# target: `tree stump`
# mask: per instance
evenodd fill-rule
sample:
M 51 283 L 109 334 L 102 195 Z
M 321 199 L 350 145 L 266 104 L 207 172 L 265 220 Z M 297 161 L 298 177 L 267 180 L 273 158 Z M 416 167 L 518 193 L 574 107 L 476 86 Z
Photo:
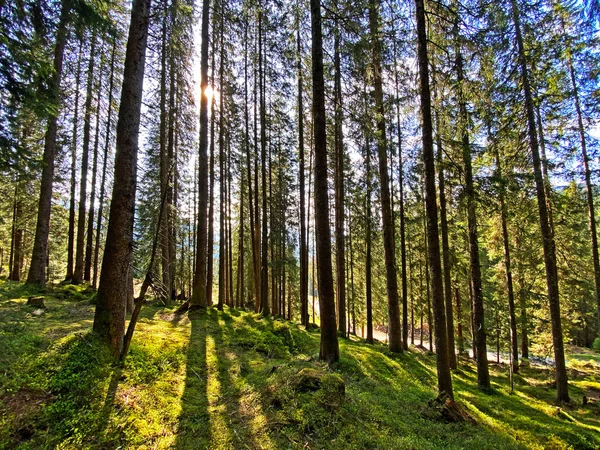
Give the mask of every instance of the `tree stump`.
M 44 303 L 44 297 L 42 296 L 32 296 L 28 298 L 27 305 L 29 306 L 33 306 L 39 308 L 44 308 L 46 307 Z

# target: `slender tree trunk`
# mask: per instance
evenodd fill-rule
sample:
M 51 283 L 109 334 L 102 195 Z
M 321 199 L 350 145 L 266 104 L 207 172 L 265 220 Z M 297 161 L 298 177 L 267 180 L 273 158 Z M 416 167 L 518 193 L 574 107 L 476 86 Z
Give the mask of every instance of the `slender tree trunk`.
M 597 305 L 598 324 L 597 333 L 600 338 L 600 259 L 599 255 L 594 202 L 593 193 L 593 188 L 591 180 L 591 171 L 589 165 L 590 159 L 588 155 L 586 138 L 580 101 L 578 85 L 576 80 L 571 53 L 569 51 L 568 56 L 568 61 L 569 72 L 577 117 L 578 130 L 580 139 L 581 151 L 586 188 L 586 197 L 588 209 L 590 233 L 594 270 L 595 294 Z
M 226 250 L 225 223 L 225 173 L 224 134 L 225 130 L 224 95 L 223 91 L 219 97 L 219 139 L 218 143 L 219 149 L 219 187 L 220 191 L 219 200 L 219 263 L 218 286 L 218 300 L 217 309 L 222 310 L 225 302 L 227 293 L 226 270 L 226 260 L 228 259 Z M 222 91 L 224 86 L 223 81 L 224 60 L 223 37 L 224 32 L 223 27 L 223 12 L 221 8 L 220 33 L 220 39 L 219 76 L 219 89 Z
M 215 75 L 216 39 L 213 39 L 211 49 L 212 56 L 211 73 L 211 86 L 213 94 L 211 98 L 210 142 L 209 183 L 208 229 L 207 260 L 207 278 L 206 291 L 207 305 L 210 306 L 213 304 L 213 285 L 214 259 L 213 255 L 214 247 L 214 205 L 215 183 L 215 126 L 216 122 L 215 113 Z M 216 18 L 213 18 L 213 29 L 216 22 Z
M 549 221 L 539 149 L 536 130 L 534 108 L 524 47 L 521 33 L 520 14 L 516 0 L 511 0 L 513 19 L 515 30 L 524 96 L 524 104 L 527 116 L 528 126 L 529 142 L 532 154 L 534 174 L 539 211 L 541 232 L 543 244 L 545 265 L 554 349 L 555 362 L 556 366 L 555 374 L 557 394 L 557 402 L 562 403 L 569 403 L 568 382 L 565 360 L 560 308 L 560 302 L 554 236 L 553 230 Z
M 390 197 L 389 179 L 387 159 L 387 145 L 383 96 L 383 86 L 381 68 L 381 55 L 382 49 L 379 33 L 379 0 L 370 0 L 369 7 L 369 17 L 373 63 L 373 77 L 375 100 L 376 116 L 377 144 L 379 160 L 379 171 L 383 224 L 385 263 L 386 268 L 389 324 L 389 347 L 392 352 L 403 352 L 397 281 L 394 237 L 394 228 Z
M 440 121 L 438 111 L 435 115 L 436 127 L 436 139 L 437 153 L 438 175 L 439 201 L 440 207 L 440 223 L 442 242 L 443 277 L 444 281 L 444 297 L 448 337 L 449 363 L 451 369 L 457 369 L 457 364 L 455 351 L 454 332 L 454 323 L 452 301 L 451 268 L 450 257 L 450 248 L 448 235 L 447 206 L 445 184 L 445 177 L 443 159 L 443 153 Z M 438 110 L 441 110 L 441 105 L 438 103 Z M 434 100 L 437 96 L 434 89 Z
M 337 334 L 331 256 L 331 238 L 329 222 L 329 202 L 327 188 L 327 147 L 325 101 L 325 91 L 323 71 L 323 52 L 322 43 L 321 12 L 319 0 L 311 0 L 312 50 L 313 108 L 313 121 L 315 154 L 314 175 L 315 227 L 318 267 L 318 275 L 319 301 L 321 325 L 321 338 L 319 359 L 326 362 L 330 365 L 339 360 L 339 348 Z
M 84 281 L 84 267 L 85 237 L 87 186 L 87 180 L 89 165 L 89 153 L 91 129 L 92 103 L 94 78 L 95 70 L 94 70 L 97 34 L 94 29 L 93 33 L 87 72 L 87 85 L 84 118 L 83 141 L 83 147 L 81 165 L 81 175 L 77 230 L 75 261 L 75 266 L 72 281 L 75 284 L 79 284 Z
M 260 311 L 265 315 L 269 315 L 270 311 L 268 297 L 268 236 L 267 209 L 267 187 L 266 166 L 267 162 L 266 133 L 266 111 L 264 85 L 263 56 L 262 17 L 262 8 L 258 16 L 259 25 L 258 30 L 258 36 L 259 52 L 258 56 L 259 62 L 259 95 L 260 119 L 261 129 L 260 133 L 261 153 L 262 199 L 262 224 L 261 255 L 261 266 Z
M 470 260 L 470 272 L 473 291 L 473 305 L 475 333 L 477 356 L 477 364 L 478 384 L 479 388 L 490 389 L 490 379 L 487 356 L 487 348 L 484 312 L 484 300 L 482 287 L 481 268 L 479 252 L 475 190 L 473 179 L 471 147 L 468 128 L 469 120 L 463 88 L 464 83 L 463 62 L 460 46 L 460 39 L 458 27 L 458 12 L 454 27 L 454 33 L 456 57 L 456 68 L 459 111 L 459 118 L 458 122 L 460 131 L 463 161 L 465 172 L 465 190 L 467 201 L 467 214 Z
M 334 96 L 335 110 L 334 119 L 335 133 L 334 137 L 335 159 L 335 229 L 336 255 L 336 278 L 338 321 L 338 330 L 342 335 L 346 335 L 346 322 L 345 261 L 344 213 L 344 157 L 343 134 L 342 126 L 343 124 L 342 101 L 341 82 L 341 67 L 339 45 L 340 47 L 340 33 L 339 20 L 336 15 L 334 30 Z M 338 7 L 336 0 L 335 5 L 336 12 Z
M 102 229 L 103 211 L 105 196 L 106 175 L 108 160 L 108 153 L 110 144 L 112 123 L 112 111 L 115 63 L 115 55 L 117 40 L 113 35 L 113 43 L 111 55 L 109 86 L 106 124 L 104 150 L 103 157 L 103 166 L 100 186 L 99 205 L 96 232 L 96 237 L 94 255 L 94 275 L 92 285 L 96 290 L 98 275 L 98 269 L 101 229 Z
M 366 234 L 365 238 L 366 244 L 365 279 L 366 293 L 366 320 L 367 330 L 366 341 L 370 344 L 374 344 L 373 335 L 372 293 L 372 243 L 371 220 L 371 175 L 370 158 L 371 154 L 370 141 L 367 132 L 366 137 L 365 162 L 366 160 L 366 196 L 365 200 Z
M 22 205 L 21 194 L 18 192 L 21 185 L 21 181 L 17 181 L 15 189 L 13 217 L 11 255 L 9 267 L 9 275 L 8 279 L 13 281 L 20 282 L 21 280 L 21 276 L 23 257 L 23 236 L 24 234 L 22 212 Z
M 429 249 L 428 253 L 432 284 L 434 318 L 436 332 L 435 336 L 438 389 L 440 393 L 444 392 L 453 398 L 452 382 L 448 357 L 448 350 L 445 311 L 444 310 L 442 274 L 441 266 L 436 197 L 435 176 L 431 106 L 431 97 L 429 85 L 429 66 L 427 44 L 424 0 L 415 0 L 418 43 L 418 60 L 420 83 L 420 89 L 423 143 L 423 158 L 425 178 L 427 225 L 427 237 Z
M 117 129 L 114 184 L 102 270 L 94 319 L 93 330 L 107 342 L 114 356 L 119 356 L 123 345 L 125 322 L 125 314 L 128 292 L 128 277 L 133 247 L 133 231 L 137 170 L 137 153 L 147 40 L 151 0 L 133 0 L 123 76 L 123 81 Z
M 78 129 L 79 107 L 79 100 L 81 73 L 82 49 L 82 44 L 80 40 L 79 45 L 76 74 L 75 93 L 73 121 L 73 126 L 71 152 L 71 169 L 70 192 L 69 215 L 68 240 L 67 251 L 67 271 L 65 280 L 71 282 L 73 276 L 74 264 L 75 223 L 76 191 L 76 173 Z
M 168 212 L 169 208 L 168 204 L 167 193 L 169 186 L 170 161 L 168 157 L 167 144 L 167 129 L 168 125 L 167 112 L 167 72 L 171 72 L 167 65 L 167 33 L 168 19 L 166 2 L 162 4 L 161 18 L 162 22 L 161 33 L 160 66 L 160 97 L 159 101 L 160 115 L 159 131 L 160 171 L 160 198 L 166 197 L 166 204 L 158 226 L 160 238 L 161 270 L 162 282 L 165 288 L 163 301 L 168 302 L 169 298 L 171 281 L 170 276 L 171 272 L 170 267 L 171 260 L 169 240 L 169 223 Z
M 206 92 L 208 85 L 208 55 L 209 33 L 209 22 L 210 0 L 203 0 L 202 5 L 201 44 L 201 84 L 200 117 L 199 162 L 198 173 L 199 185 L 198 206 L 199 210 L 198 219 L 196 269 L 194 287 L 190 306 L 207 307 L 207 273 L 206 269 L 207 259 L 207 216 L 208 172 L 207 155 L 208 133 L 208 109 Z
M 101 99 L 104 64 L 104 58 L 102 58 L 99 72 L 98 91 L 98 96 L 96 110 L 95 134 L 93 150 L 92 175 L 90 199 L 90 203 L 88 215 L 85 258 L 84 273 L 84 280 L 90 283 L 92 280 L 92 272 L 93 252 L 94 248 L 93 243 L 94 220 L 96 193 L 96 189 L 98 162 L 98 150 L 100 134 Z
M 457 314 L 457 343 L 459 355 L 463 355 L 465 351 L 464 346 L 464 341 L 462 323 L 462 309 L 460 293 L 458 286 L 455 286 L 455 298 Z
M 306 227 L 305 186 L 305 163 L 304 140 L 304 119 L 303 96 L 302 59 L 302 54 L 300 30 L 300 22 L 298 18 L 297 43 L 297 66 L 298 88 L 298 134 L 299 156 L 299 178 L 300 200 L 300 294 L 301 322 L 306 328 L 309 324 L 308 303 L 308 247 Z
M 56 34 L 56 39 L 54 51 L 53 72 L 49 87 L 52 97 L 58 108 L 49 114 L 47 128 L 44 139 L 44 150 L 42 160 L 42 171 L 40 185 L 40 192 L 35 235 L 30 267 L 26 284 L 42 287 L 46 284 L 46 271 L 48 252 L 48 241 L 54 173 L 55 164 L 58 114 L 60 109 L 60 86 L 62 77 L 64 52 L 69 33 L 68 27 L 71 4 L 71 0 L 63 0 L 61 6 L 61 12 Z
M 399 165 L 398 169 L 399 179 L 399 206 L 401 267 L 402 305 L 402 342 L 404 350 L 408 350 L 408 296 L 407 267 L 406 244 L 406 231 L 404 203 L 404 174 L 402 152 L 402 135 L 400 109 L 399 84 L 397 61 L 396 42 L 394 39 L 394 67 L 396 103 L 397 129 Z
M 517 326 L 515 306 L 514 292 L 512 276 L 511 259 L 507 221 L 506 217 L 507 215 L 503 187 L 499 193 L 501 221 L 503 239 L 504 259 L 506 275 L 506 280 L 508 299 L 510 325 L 511 345 L 511 349 L 513 365 L 513 371 L 517 373 L 519 368 L 518 355 L 518 349 Z M 499 152 L 496 150 L 495 155 L 497 175 L 499 179 L 503 176 L 500 164 Z

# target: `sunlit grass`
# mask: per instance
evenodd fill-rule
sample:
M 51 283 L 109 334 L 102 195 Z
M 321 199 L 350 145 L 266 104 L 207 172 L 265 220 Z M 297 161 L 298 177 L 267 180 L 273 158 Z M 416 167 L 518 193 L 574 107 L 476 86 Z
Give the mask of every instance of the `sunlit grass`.
M 334 371 L 345 382 L 345 396 L 336 398 L 326 391 L 300 392 L 295 389 L 297 373 L 306 366 L 325 374 L 332 372 L 318 361 L 319 331 L 305 332 L 297 325 L 247 312 L 211 309 L 177 317 L 172 309 L 151 305 L 145 306 L 124 367 L 115 366 L 103 356 L 101 345 L 89 336 L 95 306 L 78 297 L 87 291 L 82 287 L 72 292 L 61 290 L 61 299 L 46 295 L 47 310 L 40 316 L 32 315 L 32 308 L 25 305 L 29 292 L 19 284 L 0 284 L 0 344 L 5 351 L 0 353 L 0 448 L 187 448 L 194 449 L 263 448 L 326 448 L 349 449 L 375 448 L 414 449 L 535 449 L 600 448 L 600 406 L 580 406 L 584 395 L 600 395 L 599 372 L 588 364 L 570 364 L 577 372 L 570 382 L 573 405 L 559 410 L 553 403 L 552 370 L 526 367 L 515 378 L 515 392 L 510 394 L 507 366 L 490 366 L 494 392 L 485 395 L 476 388 L 476 371 L 471 362 L 461 358 L 459 370 L 453 375 L 456 397 L 477 421 L 478 425 L 444 423 L 428 414 L 427 402 L 436 396 L 435 356 L 416 350 L 393 356 L 384 345 L 369 346 L 357 339 L 340 339 L 341 359 Z M 31 408 L 23 408 L 22 414 L 10 408 L 23 392 L 40 401 Z

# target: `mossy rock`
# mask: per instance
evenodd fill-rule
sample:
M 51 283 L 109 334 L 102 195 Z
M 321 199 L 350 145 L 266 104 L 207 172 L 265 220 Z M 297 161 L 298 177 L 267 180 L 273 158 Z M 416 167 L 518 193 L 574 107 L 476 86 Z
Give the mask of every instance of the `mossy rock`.
M 311 368 L 304 368 L 296 374 L 295 386 L 296 390 L 300 392 L 311 392 L 317 391 L 321 387 L 322 379 L 324 374 L 315 369 Z

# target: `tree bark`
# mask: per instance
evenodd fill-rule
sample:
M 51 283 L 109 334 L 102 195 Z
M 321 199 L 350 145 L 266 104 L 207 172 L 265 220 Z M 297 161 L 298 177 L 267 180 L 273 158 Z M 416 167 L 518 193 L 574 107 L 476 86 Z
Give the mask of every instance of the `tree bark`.
M 311 0 L 312 56 L 313 100 L 313 121 L 315 158 L 314 167 L 314 181 L 315 225 L 320 315 L 321 323 L 321 337 L 319 359 L 331 365 L 339 360 L 339 347 L 337 335 L 331 255 L 331 238 L 329 222 L 329 204 L 328 193 L 326 117 L 325 112 L 325 91 L 323 69 L 323 54 L 320 0 Z
M 569 403 L 568 382 L 565 361 L 563 338 L 560 311 L 560 302 L 554 233 L 550 223 L 546 201 L 546 197 L 536 130 L 534 107 L 523 41 L 521 32 L 520 15 L 516 0 L 511 0 L 512 11 L 524 96 L 524 105 L 527 117 L 529 141 L 532 156 L 541 231 L 544 253 L 544 258 L 553 340 L 556 369 L 555 374 L 557 394 L 557 402 L 564 403 Z
M 53 184 L 55 164 L 58 114 L 60 109 L 60 86 L 62 77 L 64 52 L 69 33 L 68 26 L 71 7 L 71 0 L 62 0 L 61 11 L 56 33 L 56 39 L 54 51 L 53 67 L 54 71 L 49 86 L 52 97 L 57 107 L 49 116 L 44 141 L 44 149 L 42 163 L 42 170 L 35 236 L 30 267 L 26 284 L 44 287 L 46 282 L 46 270 L 48 254 L 48 241 L 51 207 Z
M 94 68 L 97 36 L 97 31 L 93 30 L 92 39 L 87 72 L 87 82 L 85 106 L 84 118 L 83 141 L 83 145 L 81 165 L 81 175 L 77 230 L 75 261 L 75 266 L 72 280 L 73 284 L 81 284 L 84 280 L 84 270 L 85 236 L 87 188 L 87 181 L 89 165 L 89 153 L 91 129 L 92 103 L 94 78 L 95 72 Z
M 71 282 L 73 276 L 74 264 L 75 221 L 76 193 L 76 173 L 77 151 L 78 126 L 79 110 L 79 104 L 80 82 L 81 76 L 82 44 L 80 40 L 79 45 L 76 74 L 74 107 L 73 120 L 73 127 L 71 149 L 71 169 L 70 192 L 69 215 L 68 240 L 67 251 L 67 271 L 65 279 L 67 282 Z
M 201 84 L 200 117 L 199 156 L 198 175 L 199 183 L 198 206 L 197 248 L 195 282 L 192 297 L 190 301 L 190 307 L 207 307 L 207 272 L 206 268 L 207 262 L 207 222 L 208 166 L 207 161 L 208 125 L 208 109 L 206 92 L 208 85 L 208 57 L 210 0 L 203 0 L 202 5 L 201 42 Z
M 114 356 L 119 356 L 123 345 L 126 305 L 128 293 L 128 276 L 133 248 L 133 229 L 135 205 L 138 141 L 148 30 L 151 0 L 133 0 L 123 76 L 123 82 L 117 128 L 114 184 L 103 263 L 94 319 L 93 330 L 107 342 Z
M 469 120 L 463 88 L 464 81 L 463 60 L 460 47 L 458 25 L 458 15 L 454 27 L 454 33 L 456 57 L 456 68 L 459 110 L 459 118 L 458 122 L 461 139 L 462 154 L 465 173 L 465 190 L 467 201 L 467 216 L 469 243 L 470 265 L 470 273 L 473 290 L 473 303 L 475 334 L 477 357 L 478 388 L 490 389 L 490 379 L 487 356 L 487 348 L 484 312 L 484 303 L 479 252 L 475 191 L 473 179 L 471 148 L 468 127 Z
M 373 78 L 375 101 L 377 138 L 376 138 L 379 160 L 379 176 L 380 180 L 384 243 L 388 305 L 389 327 L 389 347 L 392 352 L 403 352 L 400 318 L 394 238 L 394 227 L 391 207 L 387 158 L 387 143 L 381 67 L 381 43 L 379 35 L 379 0 L 370 0 L 369 7 L 369 18 L 373 64 Z
M 436 332 L 435 336 L 438 389 L 440 394 L 444 392 L 451 398 L 453 397 L 452 382 L 448 357 L 446 322 L 444 307 L 442 276 L 437 213 L 433 143 L 433 131 L 431 111 L 431 97 L 429 83 L 429 66 L 427 44 L 425 10 L 423 0 L 415 0 L 418 43 L 418 63 L 419 69 L 422 127 L 423 154 L 426 200 L 428 253 L 432 285 L 434 318 Z

